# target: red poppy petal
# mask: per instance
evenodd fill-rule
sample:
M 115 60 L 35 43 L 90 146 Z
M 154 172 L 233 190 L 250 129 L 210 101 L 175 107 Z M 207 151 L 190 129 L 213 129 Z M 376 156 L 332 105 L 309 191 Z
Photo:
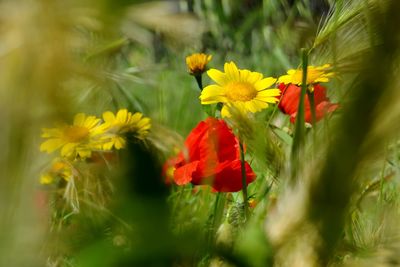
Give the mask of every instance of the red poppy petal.
M 322 102 L 324 101 L 328 101 L 329 100 L 326 95 L 326 87 L 320 85 L 320 84 L 316 84 L 312 87 L 314 87 L 314 101 L 316 106 Z
M 297 112 L 290 115 L 290 121 L 291 123 L 295 123 L 297 115 Z
M 279 105 L 279 107 L 283 113 L 290 115 L 290 119 L 291 123 L 295 123 L 297 114 L 301 89 L 299 86 L 293 85 L 291 84 L 287 86 L 283 84 L 279 84 L 279 89 L 283 92 L 281 98 Z M 316 121 L 320 120 L 324 117 L 326 113 L 332 112 L 337 109 L 338 105 L 329 102 L 329 99 L 326 95 L 327 88 L 315 83 L 314 88 L 314 100 L 316 107 Z M 306 94 L 305 99 L 305 121 L 309 123 L 312 121 L 311 108 L 309 102 L 308 96 Z
M 324 101 L 320 103 L 316 106 L 316 115 L 317 121 L 321 119 L 326 115 L 324 114 L 330 113 L 336 110 L 339 106 L 338 104 L 334 104 L 329 102 L 330 101 Z
M 185 146 L 188 151 L 188 157 L 189 161 L 199 160 L 200 158 L 200 149 L 198 145 L 200 141 L 204 138 L 204 136 L 207 132 L 209 127 L 206 121 L 202 121 L 192 130 L 188 136 L 185 141 Z
M 334 111 L 338 108 L 338 106 L 340 105 L 331 103 L 328 101 L 323 101 L 316 106 L 316 120 L 317 122 L 321 120 L 327 113 L 330 113 Z M 311 110 L 306 110 L 305 115 L 305 121 L 309 123 L 312 123 L 312 115 Z M 294 113 L 294 118 L 296 117 Z M 294 119 L 293 123 L 295 121 Z M 291 120 L 292 122 L 292 117 Z
M 234 160 L 238 157 L 236 157 L 236 153 L 238 149 L 238 143 L 236 138 L 229 127 L 228 126 L 223 120 L 220 120 L 216 128 L 216 140 L 215 145 L 218 156 L 218 161 L 222 162 L 226 160 Z
M 301 88 L 295 85 L 289 84 L 284 91 L 279 104 L 278 106 L 281 110 L 284 113 L 290 115 L 296 112 L 297 112 L 298 108 L 300 95 L 301 91 Z M 307 106 L 308 102 L 308 100 L 306 97 L 305 105 Z
M 241 165 L 241 161 L 238 159 L 233 161 L 228 161 L 219 164 L 216 170 L 216 174 L 212 186 L 216 191 L 221 192 L 236 192 L 242 190 L 242 180 Z M 246 161 L 245 165 L 246 173 L 246 179 L 247 185 L 255 180 L 256 176 L 248 163 Z
M 227 160 L 235 160 L 237 157 L 238 143 L 236 138 L 225 122 L 222 120 L 212 119 L 214 120 L 208 120 L 209 129 L 198 144 L 200 148 L 200 158 L 209 162 L 221 162 Z
M 193 175 L 197 170 L 198 165 L 199 161 L 195 161 L 184 165 L 180 167 L 175 169 L 174 174 L 174 180 L 177 185 L 183 185 L 187 184 L 191 182 L 193 178 Z
M 172 163 L 176 169 L 177 168 L 180 167 L 186 164 L 185 158 L 182 152 L 180 152 L 176 157 L 172 157 L 174 158 L 168 160 L 168 162 Z

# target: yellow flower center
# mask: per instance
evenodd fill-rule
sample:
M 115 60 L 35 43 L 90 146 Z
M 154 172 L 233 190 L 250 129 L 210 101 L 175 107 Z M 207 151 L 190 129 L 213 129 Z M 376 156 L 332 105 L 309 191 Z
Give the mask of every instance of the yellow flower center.
M 257 91 L 254 87 L 254 86 L 248 83 L 244 82 L 231 82 L 233 83 L 229 83 L 226 87 L 226 96 L 232 101 L 243 101 L 243 102 L 252 100 L 253 99 L 257 96 Z
M 89 130 L 85 127 L 77 126 L 70 126 L 66 128 L 65 128 L 63 133 L 64 137 L 68 142 L 72 142 L 73 143 L 81 141 L 86 138 L 89 134 Z

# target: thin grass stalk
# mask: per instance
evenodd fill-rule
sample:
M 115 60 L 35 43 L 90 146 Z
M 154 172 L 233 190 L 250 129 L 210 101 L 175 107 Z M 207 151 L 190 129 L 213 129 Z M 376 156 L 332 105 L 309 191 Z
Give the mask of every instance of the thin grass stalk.
M 224 193 L 218 192 L 216 198 L 214 209 L 214 214 L 213 229 L 213 233 L 215 234 L 218 228 L 218 227 L 221 223 L 223 217 L 225 204 L 225 197 Z
M 212 217 L 212 224 L 208 231 L 208 238 L 207 243 L 208 241 L 208 246 L 211 250 L 214 246 L 214 242 L 216 238 L 216 232 L 217 234 L 218 227 L 221 223 L 223 217 L 225 204 L 225 196 L 222 192 L 218 192 L 215 199 Z
M 400 8 L 400 1 L 388 1 L 388 5 L 384 12 L 378 12 L 371 18 L 375 22 L 376 38 L 382 39 L 382 46 L 377 47 L 364 62 L 365 69 L 361 73 L 358 83 L 351 88 L 351 101 L 343 106 L 343 117 L 337 126 L 336 137 L 329 143 L 326 159 L 316 180 L 311 186 L 308 211 L 308 220 L 317 227 L 322 244 L 317 250 L 319 266 L 327 266 L 330 260 L 334 257 L 335 249 L 342 235 L 346 217 L 349 210 L 349 205 L 353 195 L 357 191 L 359 184 L 356 173 L 364 159 L 382 146 L 381 141 L 369 144 L 367 151 L 364 144 L 368 139 L 368 135 L 373 129 L 376 118 L 376 109 L 384 93 L 388 90 L 394 90 L 389 86 L 394 72 L 397 68 L 396 63 L 399 47 L 400 33 L 399 28 L 400 18 L 395 14 Z
M 216 226 L 216 217 L 218 216 L 216 216 L 218 208 L 218 204 L 220 199 L 221 194 L 222 193 L 218 192 L 215 200 L 214 206 L 213 217 L 214 215 L 213 230 L 214 230 Z
M 247 181 L 245 165 L 245 161 L 244 146 L 242 141 L 240 140 L 239 139 L 240 154 L 241 164 L 242 184 L 242 190 L 243 202 L 244 216 L 245 220 L 247 220 L 248 214 L 248 200 L 247 185 Z
M 380 177 L 379 192 L 379 200 L 382 204 L 384 199 L 383 195 L 383 191 L 385 176 L 386 165 L 387 161 L 386 160 L 387 152 L 386 150 L 385 152 L 385 157 L 383 163 L 383 165 L 381 171 Z M 387 150 L 387 148 L 385 149 Z

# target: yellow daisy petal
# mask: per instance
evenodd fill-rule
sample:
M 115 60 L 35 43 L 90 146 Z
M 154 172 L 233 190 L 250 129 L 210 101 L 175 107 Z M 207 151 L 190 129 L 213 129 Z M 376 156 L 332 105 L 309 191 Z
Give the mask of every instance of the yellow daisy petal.
M 262 97 L 270 97 L 279 96 L 281 93 L 282 92 L 278 89 L 266 89 L 268 90 L 259 91 L 257 94 L 257 98 Z
M 313 81 L 316 83 L 322 83 L 329 82 L 329 78 L 327 77 L 320 77 L 322 78 L 318 78 Z
M 262 101 L 257 101 L 258 99 L 258 98 L 254 100 L 246 103 L 246 109 L 250 110 L 251 112 L 255 113 L 264 109 L 268 107 L 268 104 Z
M 103 144 L 102 149 L 108 151 L 108 150 L 112 150 L 112 149 L 114 145 L 114 142 L 111 138 L 111 140 Z
M 126 140 L 124 138 L 120 137 L 116 137 L 114 142 L 115 146 L 116 149 L 118 150 L 125 147 L 126 143 Z
M 255 72 L 251 72 L 249 76 L 248 75 L 248 79 L 247 82 L 251 84 L 255 84 L 255 83 L 263 78 L 263 75 L 261 73 Z
M 259 91 L 271 87 L 271 85 L 275 84 L 276 80 L 275 78 L 269 77 L 267 78 L 263 78 L 265 79 L 260 80 L 254 84 L 254 87 Z
M 229 107 L 226 105 L 224 105 L 221 110 L 221 116 L 224 117 L 231 117 L 231 115 L 229 111 Z
M 206 87 L 205 87 L 202 92 L 200 96 L 200 99 L 202 104 L 212 104 L 220 102 L 226 102 L 226 98 L 224 95 L 223 89 L 221 86 L 215 85 L 210 85 Z
M 40 145 L 40 151 L 44 151 L 50 153 L 58 149 L 64 144 L 63 140 L 59 139 L 50 139 L 44 142 Z
M 91 150 L 89 149 L 81 149 L 83 150 L 78 150 L 77 153 L 78 154 L 80 158 L 84 159 L 85 158 L 90 158 L 91 156 Z
M 238 81 L 240 80 L 239 73 L 238 69 L 234 62 L 228 62 L 230 63 L 225 63 L 224 68 L 224 70 L 228 79 L 229 80 L 234 81 Z
M 82 126 L 84 124 L 86 117 L 84 113 L 80 113 L 76 114 L 73 121 L 73 125 Z
M 116 115 L 116 121 L 123 124 L 123 123 L 127 122 L 129 118 L 129 114 L 127 109 L 122 109 L 118 111 Z
M 251 73 L 249 70 L 241 70 L 239 73 L 239 80 L 243 82 L 247 82 L 249 77 Z
M 142 117 L 143 116 L 142 114 L 137 112 L 138 113 L 133 114 L 130 121 L 132 123 L 138 123 Z
M 225 85 L 226 83 L 226 75 L 222 72 L 216 69 L 211 69 L 207 71 L 207 75 L 214 81 L 218 84 L 221 85 Z
M 280 76 L 278 79 L 278 83 L 282 83 L 287 84 L 291 83 L 292 79 L 291 80 L 291 75 L 282 75 L 284 76 Z
M 137 122 L 137 127 L 141 129 L 149 129 L 151 126 L 150 122 L 151 122 L 150 118 L 145 118 L 141 119 L 141 120 Z
M 77 144 L 75 143 L 69 143 L 67 144 L 66 144 L 62 147 L 61 152 L 61 156 L 65 157 L 69 157 L 73 155 L 74 153 L 74 151 L 77 146 Z
M 62 134 L 62 133 L 61 129 L 55 128 L 43 128 L 42 131 L 41 137 L 45 138 L 54 137 L 58 136 L 59 138 Z
M 253 113 L 255 113 L 259 111 L 260 110 L 256 104 L 255 101 L 248 101 L 250 102 L 246 102 L 245 105 L 246 109 Z
M 105 111 L 107 112 L 104 112 L 102 116 L 104 121 L 107 122 L 112 122 L 116 119 L 115 118 L 114 114 L 110 111 Z

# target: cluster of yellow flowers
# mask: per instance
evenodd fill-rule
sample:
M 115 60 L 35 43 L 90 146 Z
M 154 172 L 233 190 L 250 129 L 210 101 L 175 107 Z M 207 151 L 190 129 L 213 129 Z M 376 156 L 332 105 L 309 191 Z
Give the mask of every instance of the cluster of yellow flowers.
M 53 182 L 55 177 L 60 177 L 67 181 L 74 175 L 71 162 L 77 160 L 84 160 L 90 158 L 93 152 L 99 152 L 110 151 L 114 149 L 118 150 L 124 148 L 126 145 L 128 137 L 132 137 L 142 140 L 146 137 L 151 126 L 149 118 L 143 117 L 143 114 L 137 112 L 133 114 L 126 109 L 121 109 L 115 114 L 109 111 L 103 113 L 103 121 L 99 118 L 81 113 L 76 114 L 72 124 L 64 124 L 54 128 L 44 128 L 41 137 L 47 139 L 40 146 L 41 151 L 49 153 L 59 150 L 61 158 L 57 158 L 52 164 L 50 168 L 42 175 L 40 180 L 42 184 L 48 184 Z
M 206 105 L 211 104 L 222 103 L 223 105 L 221 112 L 221 117 L 231 117 L 230 110 L 234 109 L 244 113 L 255 113 L 267 108 L 269 103 L 276 103 L 280 101 L 281 90 L 276 88 L 270 88 L 278 84 L 291 84 L 300 86 L 302 82 L 302 77 L 303 73 L 301 69 L 292 69 L 288 71 L 286 75 L 281 76 L 277 79 L 272 77 L 268 77 L 264 78 L 263 74 L 245 69 L 239 69 L 234 62 L 228 62 L 224 64 L 224 72 L 216 69 L 211 69 L 207 71 L 207 75 L 216 83 L 205 87 L 202 91 L 200 96 L 201 104 Z M 334 76 L 334 72 L 328 72 L 331 67 L 328 63 L 324 65 L 316 67 L 312 66 L 308 66 L 307 73 L 307 85 L 310 91 L 313 91 L 313 85 L 322 82 L 328 82 L 330 77 Z M 188 56 L 186 59 L 187 66 L 190 74 L 200 74 L 206 71 L 206 67 L 212 56 L 201 53 Z

